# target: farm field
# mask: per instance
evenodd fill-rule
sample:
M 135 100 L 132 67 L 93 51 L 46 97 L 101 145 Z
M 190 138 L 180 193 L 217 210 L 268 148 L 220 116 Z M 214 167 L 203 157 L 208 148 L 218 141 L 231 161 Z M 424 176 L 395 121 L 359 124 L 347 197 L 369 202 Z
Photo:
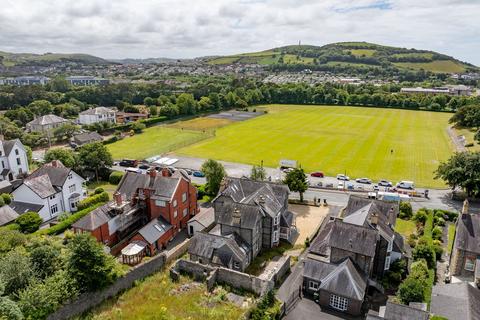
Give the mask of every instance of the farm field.
M 268 114 L 251 120 L 236 123 L 217 129 L 215 137 L 197 143 L 175 151 L 175 154 L 251 164 L 258 164 L 263 160 L 265 166 L 277 167 L 280 159 L 296 159 L 307 172 L 323 170 L 328 176 L 346 172 L 352 178 L 365 176 L 375 180 L 386 178 L 393 181 L 414 180 L 418 186 L 431 187 L 444 187 L 443 182 L 433 179 L 433 173 L 440 161 L 448 158 L 454 149 L 446 130 L 450 114 L 419 111 L 354 107 L 327 106 L 270 105 Z
M 197 141 L 205 139 L 209 135 L 201 131 L 185 130 L 161 126 L 155 126 L 150 128 L 145 129 L 143 133 L 135 135 L 131 137 L 127 137 L 115 143 L 107 145 L 108 150 L 111 152 L 114 159 L 119 160 L 124 158 L 139 159 L 144 159 L 150 156 L 160 154 L 174 150 Z
M 440 60 L 438 61 L 429 62 L 423 63 L 413 63 L 409 62 L 393 63 L 398 67 L 402 67 L 416 70 L 423 69 L 427 71 L 437 72 L 452 73 L 458 73 L 465 72 L 465 67 L 460 64 L 453 61 L 447 60 Z

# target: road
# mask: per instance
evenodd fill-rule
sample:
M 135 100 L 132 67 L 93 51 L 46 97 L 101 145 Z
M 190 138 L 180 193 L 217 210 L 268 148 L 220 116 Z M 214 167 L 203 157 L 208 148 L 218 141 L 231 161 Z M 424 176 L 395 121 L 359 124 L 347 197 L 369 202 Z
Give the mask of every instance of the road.
M 352 184 L 355 191 L 347 190 L 339 190 L 335 189 L 338 185 L 339 181 L 334 177 L 317 178 L 308 176 L 310 187 L 304 194 L 304 198 L 309 200 L 318 199 L 326 199 L 329 204 L 340 206 L 344 206 L 347 202 L 349 194 L 354 194 L 365 195 L 365 191 L 371 191 L 373 190 L 373 185 L 360 184 L 353 181 L 347 182 Z M 429 199 L 415 197 L 411 199 L 413 209 L 417 210 L 423 207 L 431 209 L 439 209 L 461 211 L 463 203 L 460 201 L 451 200 L 451 190 L 447 189 L 429 189 Z M 219 161 L 224 166 L 228 176 L 237 177 L 249 177 L 252 166 L 244 164 L 223 161 Z M 182 168 L 194 170 L 199 170 L 205 159 L 179 156 L 171 154 L 167 156 L 178 160 L 173 166 L 177 168 Z M 273 181 L 281 181 L 285 174 L 278 168 L 270 168 L 266 167 L 267 176 Z M 332 189 L 320 189 L 315 187 L 320 182 L 324 185 L 331 184 L 335 187 Z M 471 202 L 470 207 L 473 212 L 480 212 L 480 204 Z M 194 183 L 202 184 L 206 183 L 205 178 L 195 177 L 191 176 Z M 125 171 L 125 167 L 113 166 L 114 170 Z M 299 198 L 298 193 L 292 193 L 290 198 Z M 418 193 L 422 194 L 425 189 L 415 189 Z M 364 190 L 360 191 L 360 187 Z

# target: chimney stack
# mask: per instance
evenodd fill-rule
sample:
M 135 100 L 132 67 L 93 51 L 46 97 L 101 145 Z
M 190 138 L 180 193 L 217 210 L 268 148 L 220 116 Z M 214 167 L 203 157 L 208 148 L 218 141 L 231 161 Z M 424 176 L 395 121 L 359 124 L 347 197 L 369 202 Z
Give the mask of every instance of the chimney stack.
M 371 216 L 371 224 L 375 226 L 378 224 L 378 214 L 374 213 Z
M 165 177 L 169 177 L 171 176 L 170 171 L 167 167 L 163 167 L 161 171 L 162 176 Z
M 149 170 L 148 173 L 151 178 L 155 178 L 157 175 L 157 171 L 153 168 Z
M 258 199 L 259 204 L 264 204 L 265 202 L 265 197 L 262 195 L 260 195 Z
M 51 162 L 51 166 L 56 168 L 59 167 L 58 162 L 58 160 L 52 160 Z
M 115 202 L 117 206 L 121 206 L 122 202 L 123 202 L 121 193 L 119 192 L 115 192 L 114 197 Z

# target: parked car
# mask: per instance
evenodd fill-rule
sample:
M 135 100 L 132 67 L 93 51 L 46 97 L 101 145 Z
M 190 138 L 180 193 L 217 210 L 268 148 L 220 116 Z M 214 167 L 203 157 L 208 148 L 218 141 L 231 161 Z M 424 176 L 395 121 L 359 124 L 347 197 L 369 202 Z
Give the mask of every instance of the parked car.
M 337 188 L 337 189 L 341 189 L 341 190 L 345 189 L 345 186 L 344 181 L 343 183 L 342 181 L 338 183 Z
M 384 179 L 380 180 L 378 183 L 378 186 L 388 187 L 392 187 L 393 186 L 392 182 L 391 182 L 387 180 L 382 180 Z
M 138 163 L 138 160 L 124 159 L 119 162 L 119 166 L 128 167 L 137 167 Z
M 318 172 L 313 172 L 310 174 L 313 178 L 314 177 L 324 178 L 324 173 L 320 171 L 316 171 Z
M 361 185 L 357 185 L 355 189 L 358 190 L 363 191 L 364 189 L 365 188 Z
M 354 184 L 353 183 L 349 183 L 347 184 L 346 185 L 347 189 L 350 190 L 354 190 Z
M 287 174 L 288 173 L 293 171 L 295 169 L 293 168 L 286 168 L 282 169 L 283 172 Z
M 333 188 L 334 187 L 333 183 L 326 183 L 325 187 L 328 188 Z
M 343 174 L 337 174 L 336 179 L 338 180 L 345 181 L 349 181 L 350 179 L 349 177 Z
M 323 187 L 323 183 L 321 182 L 319 182 L 315 185 L 318 187 Z
M 366 178 L 357 178 L 355 181 L 358 183 L 366 184 L 370 184 L 373 182 L 370 179 Z
M 374 191 L 379 191 L 379 186 L 378 185 L 374 185 L 373 188 Z
M 408 189 L 413 190 L 415 188 L 414 183 L 415 182 L 409 181 L 401 181 L 395 186 L 398 188 L 404 189 Z
M 194 171 L 193 174 L 194 177 L 205 177 L 205 174 L 203 172 L 199 171 Z
M 137 167 L 140 169 L 146 170 L 150 169 L 150 166 L 148 164 L 142 164 Z
M 193 171 L 189 169 L 183 169 L 188 175 L 192 175 L 193 173 Z

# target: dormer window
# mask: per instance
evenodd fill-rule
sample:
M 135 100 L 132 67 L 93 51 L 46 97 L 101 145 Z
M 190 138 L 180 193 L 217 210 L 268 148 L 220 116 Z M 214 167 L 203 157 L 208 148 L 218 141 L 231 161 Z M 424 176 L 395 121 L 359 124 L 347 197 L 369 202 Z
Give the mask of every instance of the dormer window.
M 274 219 L 274 225 L 278 225 L 280 221 L 280 215 L 277 215 Z
M 18 155 L 19 155 L 19 150 L 17 149 L 15 149 L 15 154 Z

